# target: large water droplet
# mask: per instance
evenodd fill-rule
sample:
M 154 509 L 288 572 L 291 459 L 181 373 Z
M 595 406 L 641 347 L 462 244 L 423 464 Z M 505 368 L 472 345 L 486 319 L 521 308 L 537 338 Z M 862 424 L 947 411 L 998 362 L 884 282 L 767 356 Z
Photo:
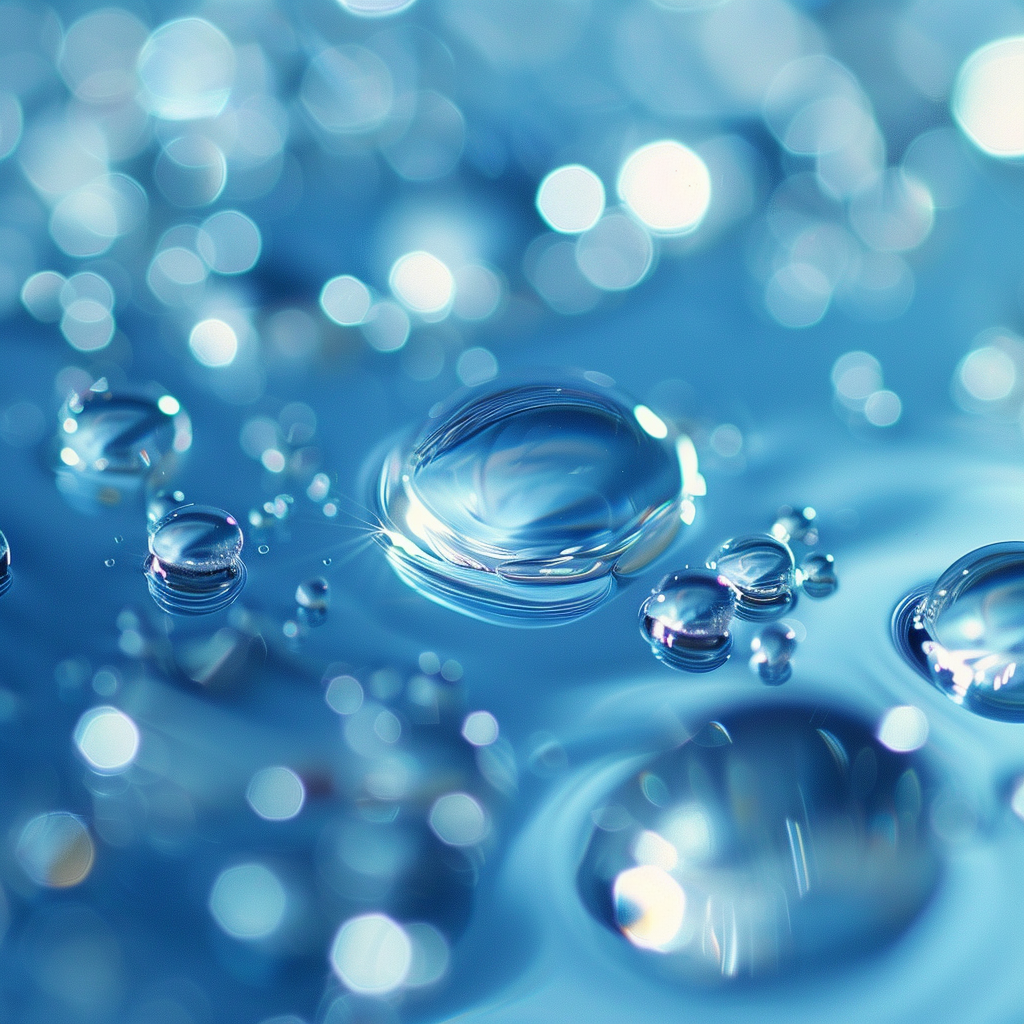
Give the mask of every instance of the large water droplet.
M 149 540 L 150 555 L 145 562 L 145 571 L 150 592 L 157 605 L 167 613 L 187 615 L 205 614 L 225 608 L 235 600 L 245 583 L 246 571 L 240 556 L 243 543 L 242 532 L 236 520 L 226 512 L 209 506 L 188 505 L 172 510 L 152 528 Z
M 593 913 L 637 947 L 658 952 L 651 965 L 681 979 L 701 983 L 757 978 L 843 963 L 890 944 L 915 918 L 935 889 L 941 864 L 927 824 L 928 779 L 915 755 L 888 751 L 864 724 L 832 710 L 759 707 L 723 718 L 715 730 L 716 742 L 697 742 L 707 731 L 653 760 L 607 798 L 625 825 L 613 831 L 595 828 L 577 877 L 582 897 Z
M 552 625 L 585 615 L 614 594 L 617 579 L 637 572 L 663 551 L 676 534 L 687 487 L 667 426 L 645 407 L 633 407 L 612 391 L 572 382 L 563 384 L 543 383 L 508 385 L 492 391 L 464 393 L 428 420 L 419 433 L 395 449 L 383 466 L 377 498 L 382 540 L 392 565 L 404 581 L 439 604 L 487 621 L 526 626 Z
M 736 605 L 736 592 L 723 577 L 707 569 L 688 569 L 665 576 L 640 608 L 640 628 L 656 656 L 673 667 L 695 672 L 709 671 L 718 667 L 729 658 L 733 641 L 729 627 Z
M 763 682 L 769 685 L 780 685 L 790 678 L 792 671 L 790 662 L 797 646 L 796 634 L 791 627 L 783 623 L 769 623 L 751 641 L 752 656 L 750 663 Z
M 787 544 L 767 534 L 759 534 L 727 540 L 711 553 L 707 561 L 708 568 L 724 575 L 739 593 L 736 612 L 740 618 L 756 621 L 775 618 L 785 613 L 795 602 L 795 570 L 793 554 Z
M 1024 543 L 1008 542 L 985 546 L 965 555 L 946 570 L 922 600 L 918 593 L 903 603 L 894 618 L 894 629 L 900 649 L 953 701 L 989 718 L 1024 721 L 1024 673 L 1017 670 L 1024 653 Z
M 10 587 L 12 581 L 12 577 L 10 568 L 11 564 L 11 558 L 9 545 L 5 536 L 0 530 L 0 596 Z
M 120 503 L 125 494 L 137 491 L 148 477 L 169 475 L 174 459 L 192 445 L 190 421 L 175 398 L 167 394 L 157 398 L 93 389 L 71 396 L 61 411 L 54 463 L 59 490 L 77 507 L 89 510 Z

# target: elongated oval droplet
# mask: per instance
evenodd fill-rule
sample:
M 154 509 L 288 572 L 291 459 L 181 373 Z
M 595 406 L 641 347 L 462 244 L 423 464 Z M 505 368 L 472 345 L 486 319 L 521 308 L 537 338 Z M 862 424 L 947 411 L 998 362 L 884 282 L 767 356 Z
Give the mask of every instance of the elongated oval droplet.
M 550 625 L 580 617 L 595 609 L 615 592 L 617 580 L 638 571 L 661 553 L 677 533 L 685 490 L 681 462 L 666 425 L 646 407 L 630 405 L 611 390 L 575 382 L 507 385 L 491 391 L 464 393 L 431 418 L 416 435 L 397 447 L 383 465 L 377 496 L 381 540 L 398 575 L 420 593 L 445 606 L 486 621 L 525 626 Z
M 736 612 L 740 618 L 757 621 L 775 618 L 785 613 L 795 602 L 795 568 L 793 554 L 787 544 L 768 534 L 759 534 L 727 540 L 711 553 L 707 561 L 708 568 L 726 577 L 739 593 Z

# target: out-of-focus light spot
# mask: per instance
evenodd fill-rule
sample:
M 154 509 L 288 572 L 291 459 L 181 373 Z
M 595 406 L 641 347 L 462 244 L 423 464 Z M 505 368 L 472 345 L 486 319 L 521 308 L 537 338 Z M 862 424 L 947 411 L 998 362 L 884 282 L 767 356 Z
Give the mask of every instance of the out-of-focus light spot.
M 1013 390 L 1017 382 L 1017 372 L 1015 364 L 1009 354 L 1000 348 L 989 345 L 974 350 L 963 359 L 956 371 L 959 380 L 965 390 L 972 398 L 984 402 L 996 402 L 1006 398 Z
M 886 321 L 896 319 L 907 311 L 914 296 L 915 282 L 913 273 L 906 260 L 894 253 L 863 251 L 854 256 L 835 294 L 836 301 L 848 314 L 857 319 L 868 322 Z
M 61 322 L 61 332 L 72 347 L 82 352 L 92 352 L 106 347 L 113 337 L 115 326 L 114 319 L 109 309 L 94 298 L 76 298 L 66 306 Z
M 416 922 L 407 925 L 405 929 L 412 944 L 412 953 L 409 971 L 404 983 L 406 988 L 418 988 L 433 984 L 440 980 L 447 972 L 450 956 L 448 943 L 443 934 L 431 925 L 424 922 Z
M 384 914 L 370 913 L 349 919 L 338 930 L 330 951 L 330 962 L 339 979 L 353 992 L 369 995 L 381 995 L 399 988 L 405 981 L 412 965 L 413 949 L 409 936 L 401 926 Z
M 637 837 L 633 845 L 633 854 L 638 864 L 658 867 L 665 871 L 671 871 L 676 867 L 679 857 L 678 851 L 674 845 L 658 833 L 648 830 L 643 830 Z
M 851 408 L 861 409 L 869 396 L 880 389 L 883 382 L 882 369 L 878 360 L 867 352 L 853 351 L 844 354 L 837 359 L 831 372 L 831 379 L 839 401 Z
M 576 245 L 564 237 L 548 233 L 535 239 L 527 249 L 523 259 L 523 268 L 525 275 L 542 299 L 556 312 L 567 315 L 573 315 L 586 312 L 594 307 L 600 299 L 601 293 L 582 273 L 576 259 Z
M 487 746 L 495 742 L 499 735 L 499 726 L 496 718 L 490 713 L 486 711 L 474 711 L 467 715 L 463 722 L 461 734 L 471 745 L 479 747 Z
M 898 396 L 892 391 L 882 389 L 870 394 L 864 403 L 864 416 L 871 425 L 878 427 L 888 427 L 893 425 L 900 419 L 902 412 L 902 403 Z
M 272 473 L 279 473 L 283 472 L 287 465 L 287 461 L 283 453 L 279 450 L 275 448 L 268 448 L 260 455 L 260 460 L 266 470 Z
M 363 282 L 351 275 L 342 275 L 328 280 L 322 288 L 319 301 L 322 309 L 329 319 L 342 326 L 355 326 L 363 323 L 370 309 L 372 302 L 370 291 Z
M 489 825 L 485 812 L 479 803 L 471 796 L 465 793 L 451 793 L 438 798 L 432 806 L 429 816 L 430 827 L 441 841 L 445 844 L 458 847 L 476 845 L 487 835 Z
M 339 0 L 342 7 L 354 15 L 371 18 L 388 16 L 402 12 L 411 6 L 416 0 Z
M 149 288 L 160 301 L 168 305 L 182 304 L 207 278 L 207 268 L 195 252 L 179 245 L 158 250 L 148 268 L 146 278 Z
M 138 53 L 147 37 L 147 28 L 136 16 L 120 8 L 101 8 L 85 15 L 71 25 L 65 34 L 58 64 L 60 72 L 71 92 L 81 101 L 100 104 L 111 103 L 133 96 L 137 86 L 135 70 Z
M 195 131 L 172 139 L 164 145 L 154 165 L 153 179 L 167 200 L 174 205 L 186 209 L 202 207 L 212 203 L 221 195 L 227 180 L 227 163 L 223 151 L 207 137 Z
M 939 209 L 949 209 L 958 207 L 963 203 L 971 189 L 976 171 L 967 154 L 967 146 L 962 136 L 953 127 L 940 127 L 925 132 L 915 138 L 904 155 L 902 165 L 906 172 L 925 184 L 932 196 L 935 207 Z
M 467 386 L 476 386 L 496 378 L 498 371 L 498 364 L 494 355 L 488 349 L 481 347 L 472 347 L 461 354 L 456 363 L 456 373 L 461 383 Z
M 616 878 L 613 885 L 613 898 L 616 923 L 628 940 L 638 947 L 662 951 L 669 948 L 682 927 L 686 905 L 685 894 L 675 879 L 662 868 L 654 865 L 642 865 L 622 871 Z
M 165 120 L 180 121 L 216 117 L 226 106 L 233 85 L 235 69 L 235 52 L 230 40 L 215 26 L 202 18 L 188 17 L 167 22 L 152 32 L 139 54 L 137 72 L 142 88 L 140 100 L 150 113 Z
M 312 118 L 325 132 L 336 134 L 360 134 L 374 130 L 386 120 L 391 112 L 394 96 L 394 87 L 391 73 L 382 59 L 367 48 L 355 44 L 322 50 L 310 63 L 303 78 L 300 93 L 301 101 Z
M 0 160 L 6 159 L 15 151 L 21 139 L 23 127 L 23 113 L 19 99 L 15 94 L 5 91 L 0 91 Z
M 1024 156 L 1024 35 L 1001 39 L 988 44 L 973 53 L 961 68 L 953 91 L 952 110 L 956 121 L 975 145 L 984 152 L 997 157 L 1010 158 Z
M 575 248 L 576 261 L 580 271 L 591 284 L 604 291 L 618 291 L 630 289 L 641 282 L 652 266 L 654 254 L 653 244 L 647 232 L 628 215 L 614 211 L 607 214 L 590 230 L 579 236 Z
M 1011 793 L 1010 802 L 1011 811 L 1024 821 L 1024 777 L 1017 780 Z
M 853 197 L 849 212 L 851 226 L 866 244 L 879 252 L 900 252 L 916 248 L 928 237 L 934 222 L 934 203 L 925 185 L 898 167 L 887 171 L 874 183 Z
M 718 426 L 712 431 L 709 437 L 709 443 L 713 451 L 722 458 L 734 458 L 740 454 L 743 448 L 744 441 L 742 433 L 735 425 L 727 423 Z
M 74 731 L 74 740 L 81 755 L 92 768 L 101 773 L 114 774 L 124 771 L 132 764 L 138 751 L 140 739 L 138 728 L 130 717 L 114 707 L 102 706 L 88 710 L 79 720 Z
M 213 272 L 225 275 L 236 275 L 245 273 L 254 267 L 260 255 L 262 244 L 259 228 L 250 218 L 236 210 L 223 210 L 212 215 L 203 222 L 197 237 L 196 247 L 199 254 Z
M 427 90 L 417 94 L 412 118 L 403 134 L 382 143 L 381 151 L 395 172 L 408 181 L 431 181 L 443 177 L 455 168 L 461 156 L 465 140 L 465 120 L 461 111 L 450 99 L 432 90 Z
M 403 255 L 394 263 L 389 276 L 389 283 L 393 293 L 408 309 L 423 315 L 435 315 L 446 309 L 451 303 L 454 290 L 454 279 L 448 267 L 437 257 L 425 251 L 415 251 Z
M 175 398 L 169 394 L 165 394 L 158 399 L 157 404 L 159 409 L 167 415 L 172 416 L 177 415 L 181 408 L 180 402 Z
M 284 918 L 287 907 L 287 894 L 277 875 L 264 865 L 252 862 L 228 867 L 219 875 L 212 888 L 209 900 L 209 908 L 218 925 L 231 937 L 244 940 L 259 940 L 267 937 L 277 930 Z
M 358 711 L 362 705 L 364 696 L 362 687 L 358 680 L 349 675 L 340 675 L 332 678 L 328 684 L 325 694 L 325 699 L 329 707 L 339 715 L 351 715 Z
M 581 233 L 593 227 L 601 217 L 605 207 L 605 190 L 600 178 L 590 169 L 577 164 L 560 167 L 552 171 L 541 182 L 536 193 L 536 207 L 541 216 L 554 231 L 565 233 Z
M 37 320 L 47 323 L 57 322 L 61 317 L 63 308 L 59 297 L 66 281 L 64 276 L 54 271 L 47 270 L 31 275 L 24 283 L 21 293 L 21 300 L 27 311 Z
M 189 346 L 194 356 L 202 365 L 213 368 L 228 366 L 234 361 L 238 351 L 238 338 L 232 327 L 221 319 L 211 318 L 199 322 L 192 329 L 189 339 Z
M 455 290 L 452 311 L 459 319 L 472 322 L 485 320 L 496 312 L 501 301 L 503 292 L 502 280 L 496 272 L 489 267 L 477 264 L 465 264 L 454 271 Z
M 667 234 L 684 234 L 697 228 L 707 211 L 711 198 L 711 181 L 706 164 L 693 150 L 673 140 L 663 140 L 643 146 L 628 157 L 619 174 L 617 187 L 619 196 L 636 216 L 652 231 Z
M 797 261 L 783 266 L 772 276 L 765 288 L 765 304 L 769 312 L 782 326 L 795 329 L 813 326 L 823 318 L 831 302 L 832 290 L 827 277 L 814 265 Z
M 884 746 L 896 752 L 909 752 L 922 748 L 927 741 L 929 730 L 928 720 L 924 712 L 916 706 L 906 705 L 891 708 L 882 719 L 877 732 L 877 738 Z
M 80 464 L 81 460 L 78 454 L 71 447 L 65 447 L 60 450 L 59 456 L 64 465 L 72 467 Z
M 293 818 L 300 812 L 305 801 L 305 788 L 300 778 L 289 768 L 282 766 L 272 766 L 260 770 L 253 775 L 246 792 L 247 801 L 255 813 L 266 820 L 281 821 Z
M 408 315 L 398 303 L 388 300 L 384 300 L 373 304 L 361 326 L 363 336 L 371 347 L 380 352 L 392 352 L 401 349 L 408 339 L 411 326 Z
M 651 436 L 657 439 L 665 439 L 668 435 L 668 427 L 660 417 L 645 405 L 639 404 L 633 408 L 633 415 L 643 430 Z
M 78 816 L 65 811 L 55 811 L 38 815 L 27 823 L 20 834 L 15 851 L 19 863 L 30 879 L 38 885 L 56 888 L 65 888 L 79 884 L 87 877 L 92 867 L 95 853 L 92 840 L 84 823 Z
M 122 174 L 105 175 L 66 195 L 55 207 L 50 219 L 50 234 L 56 244 L 67 254 L 76 257 L 86 257 L 98 255 L 106 251 L 115 239 L 133 230 L 145 217 L 148 203 L 145 191 L 134 179 Z

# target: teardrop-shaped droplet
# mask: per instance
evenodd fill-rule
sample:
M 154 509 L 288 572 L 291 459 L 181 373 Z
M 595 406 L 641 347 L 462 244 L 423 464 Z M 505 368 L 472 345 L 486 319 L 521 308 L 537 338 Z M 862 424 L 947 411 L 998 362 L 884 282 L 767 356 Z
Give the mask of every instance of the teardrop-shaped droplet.
M 797 647 L 796 634 L 792 628 L 784 623 L 770 623 L 761 629 L 751 642 L 752 655 L 750 663 L 763 682 L 769 685 L 779 685 L 787 681 L 792 674 L 791 659 Z
M 721 718 L 714 743 L 690 741 L 650 761 L 601 802 L 616 809 L 616 830 L 595 827 L 577 876 L 581 897 L 595 916 L 649 956 L 649 967 L 693 983 L 734 983 L 844 964 L 895 941 L 918 915 L 936 889 L 941 863 L 929 824 L 930 779 L 917 755 L 887 750 L 866 725 L 832 709 L 825 716 L 820 708 L 758 707 Z M 870 762 L 871 772 L 856 769 Z
M 813 553 L 805 557 L 800 564 L 797 575 L 802 591 L 810 597 L 819 599 L 831 596 L 837 589 L 838 585 L 833 556 L 829 554 Z
M 6 592 L 12 583 L 11 566 L 11 557 L 9 544 L 4 534 L 0 530 L 0 595 Z
M 586 615 L 613 594 L 618 577 L 635 573 L 662 552 L 677 532 L 685 489 L 679 457 L 666 425 L 646 407 L 630 405 L 612 391 L 575 383 L 511 385 L 482 393 L 465 394 L 430 419 L 417 435 L 391 453 L 382 470 L 377 499 L 382 528 L 380 538 L 398 575 L 422 594 L 450 608 L 488 621 L 531 626 L 554 624 Z
M 194 615 L 217 611 L 231 604 L 241 590 L 246 578 L 245 566 L 240 557 L 243 543 L 242 531 L 234 518 L 222 510 L 208 506 L 188 505 L 173 510 L 155 525 L 151 532 L 149 542 L 150 555 L 144 565 L 150 592 L 159 607 L 168 613 Z
M 795 566 L 792 552 L 786 543 L 766 534 L 758 534 L 727 540 L 712 552 L 707 561 L 708 568 L 723 575 L 740 592 L 735 613 L 741 618 L 756 621 L 777 618 L 786 612 L 795 603 Z
M 723 577 L 708 569 L 685 569 L 666 576 L 643 603 L 640 610 L 640 631 L 658 658 L 673 667 L 695 672 L 709 671 L 718 667 L 728 659 L 733 643 L 729 628 L 736 604 L 736 592 Z

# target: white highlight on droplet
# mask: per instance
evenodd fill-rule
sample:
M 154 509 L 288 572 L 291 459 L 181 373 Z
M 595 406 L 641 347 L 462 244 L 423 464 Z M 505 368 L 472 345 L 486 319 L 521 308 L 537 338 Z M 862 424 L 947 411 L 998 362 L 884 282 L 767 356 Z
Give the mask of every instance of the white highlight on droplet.
M 643 430 L 651 436 L 657 439 L 665 439 L 668 434 L 668 427 L 662 419 L 647 406 L 638 403 L 633 410 L 634 416 Z
M 619 195 L 633 213 L 652 231 L 668 234 L 684 234 L 696 229 L 707 211 L 711 196 L 710 176 L 704 161 L 692 150 L 675 140 L 661 140 L 639 148 L 626 159 L 619 174 L 617 187 Z

